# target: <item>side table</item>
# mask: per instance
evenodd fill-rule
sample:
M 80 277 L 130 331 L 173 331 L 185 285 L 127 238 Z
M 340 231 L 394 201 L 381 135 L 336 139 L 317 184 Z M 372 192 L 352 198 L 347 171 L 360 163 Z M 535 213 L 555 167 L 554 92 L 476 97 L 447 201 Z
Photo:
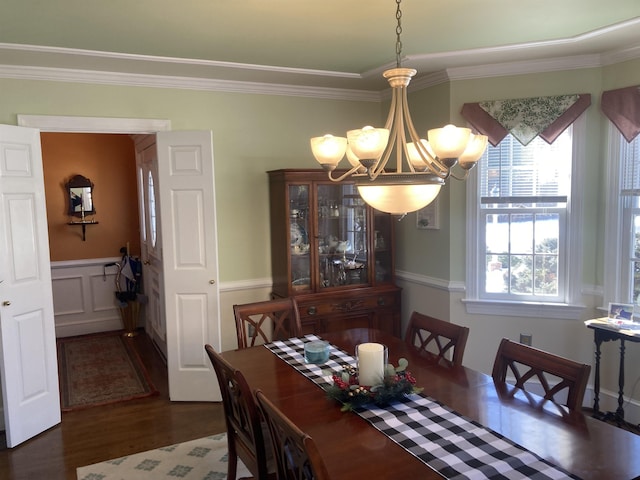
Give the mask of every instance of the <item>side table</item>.
M 594 331 L 595 353 L 594 403 L 593 410 L 593 417 L 606 420 L 612 420 L 619 424 L 625 423 L 624 418 L 624 395 L 625 341 L 640 343 L 640 330 L 635 331 L 621 328 L 608 322 L 606 318 L 585 321 L 585 325 Z M 618 407 L 615 412 L 604 413 L 600 411 L 599 404 L 601 343 L 610 341 L 620 341 L 619 369 L 618 386 L 619 386 L 618 397 Z

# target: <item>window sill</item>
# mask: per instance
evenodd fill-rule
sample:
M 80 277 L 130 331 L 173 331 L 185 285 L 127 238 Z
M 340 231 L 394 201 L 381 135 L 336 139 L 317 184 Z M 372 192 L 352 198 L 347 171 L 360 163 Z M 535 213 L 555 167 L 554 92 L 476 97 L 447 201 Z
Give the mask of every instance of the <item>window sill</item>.
M 468 314 L 479 314 L 496 315 L 518 317 L 539 317 L 563 319 L 579 319 L 586 306 L 555 303 L 529 302 L 517 302 L 490 300 L 466 299 L 462 299 Z

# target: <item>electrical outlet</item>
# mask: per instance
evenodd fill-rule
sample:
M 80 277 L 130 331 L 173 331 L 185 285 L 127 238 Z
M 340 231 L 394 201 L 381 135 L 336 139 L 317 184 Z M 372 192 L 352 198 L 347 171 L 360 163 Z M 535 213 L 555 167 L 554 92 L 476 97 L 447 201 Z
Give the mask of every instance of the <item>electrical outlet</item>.
M 521 333 L 519 342 L 522 344 L 529 346 L 532 346 L 532 334 L 526 333 Z

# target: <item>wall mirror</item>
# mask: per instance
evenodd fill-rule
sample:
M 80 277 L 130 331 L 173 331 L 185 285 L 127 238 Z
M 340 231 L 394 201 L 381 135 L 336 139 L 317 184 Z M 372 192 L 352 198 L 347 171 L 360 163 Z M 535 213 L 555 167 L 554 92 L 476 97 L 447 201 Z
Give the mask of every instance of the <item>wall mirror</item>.
M 92 195 L 94 186 L 88 178 L 80 175 L 74 175 L 66 185 L 68 191 L 69 205 L 69 215 L 84 218 L 85 215 L 92 215 L 96 213 Z

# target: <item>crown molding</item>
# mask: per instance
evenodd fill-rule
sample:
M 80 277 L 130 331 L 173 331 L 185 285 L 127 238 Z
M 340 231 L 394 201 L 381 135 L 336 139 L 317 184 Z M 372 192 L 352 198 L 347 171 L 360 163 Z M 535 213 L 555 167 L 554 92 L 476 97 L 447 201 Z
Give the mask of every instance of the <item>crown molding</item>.
M 8 64 L 0 64 L 0 78 L 108 85 L 167 88 L 249 94 L 261 94 L 350 101 L 379 102 L 389 98 L 392 89 L 372 90 L 311 86 L 295 84 L 252 81 L 242 81 L 208 77 L 204 75 L 176 76 L 153 73 L 140 73 L 43 66 L 32 66 Z M 409 87 L 412 92 L 450 81 L 520 75 L 558 71 L 602 67 L 640 58 L 640 45 L 619 50 L 600 54 L 591 54 L 506 62 L 486 63 L 481 65 L 452 67 L 414 78 Z M 4 44 L 0 43 L 0 50 L 51 52 L 64 51 L 65 55 L 88 56 L 98 56 L 111 59 L 116 58 L 131 61 L 171 63 L 212 66 L 225 68 L 248 69 L 264 71 L 265 75 L 276 72 L 280 74 L 304 75 L 369 80 L 380 68 L 369 71 L 362 75 L 349 73 L 240 64 L 200 60 L 180 59 L 79 50 Z M 493 55 L 503 50 L 505 46 L 490 50 Z M 454 52 L 456 57 L 474 52 Z M 410 63 L 417 57 L 411 57 L 406 60 Z
M 291 85 L 201 78 L 113 72 L 47 67 L 41 67 L 6 65 L 0 65 L 0 78 L 5 78 L 92 84 L 183 89 L 192 90 L 226 92 L 235 93 L 276 95 L 305 97 L 327 99 L 377 102 L 381 101 L 381 93 L 362 90 L 341 89 L 324 87 L 314 87 Z

